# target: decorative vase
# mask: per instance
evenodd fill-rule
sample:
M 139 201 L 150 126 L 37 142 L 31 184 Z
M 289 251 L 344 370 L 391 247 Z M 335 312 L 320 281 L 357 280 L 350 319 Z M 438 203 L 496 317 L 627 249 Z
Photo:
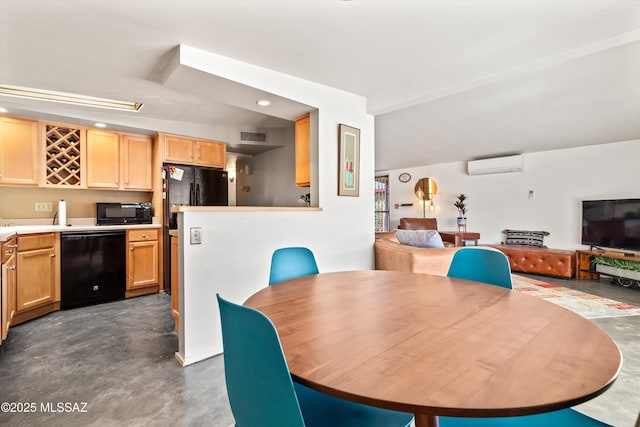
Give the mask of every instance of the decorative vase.
M 466 232 L 467 217 L 458 217 L 457 219 L 458 231 L 465 232 Z

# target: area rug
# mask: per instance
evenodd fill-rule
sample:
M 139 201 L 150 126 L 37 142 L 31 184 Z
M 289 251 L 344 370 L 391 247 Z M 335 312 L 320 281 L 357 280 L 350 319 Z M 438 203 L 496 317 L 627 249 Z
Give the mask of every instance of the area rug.
M 640 307 L 605 298 L 586 293 L 576 290 L 513 274 L 512 276 L 514 289 L 520 292 L 524 292 L 530 295 L 545 299 L 570 310 L 586 318 L 596 318 L 626 316 L 640 315 Z

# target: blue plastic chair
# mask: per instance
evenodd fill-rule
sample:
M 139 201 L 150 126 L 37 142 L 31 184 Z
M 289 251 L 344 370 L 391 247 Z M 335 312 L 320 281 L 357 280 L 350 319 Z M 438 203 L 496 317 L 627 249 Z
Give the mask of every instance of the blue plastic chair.
M 445 417 L 439 417 L 439 427 L 545 427 L 612 427 L 608 424 L 604 423 L 582 414 L 570 408 L 566 409 L 533 415 L 501 418 L 467 418 Z
M 448 277 L 470 280 L 499 286 L 513 290 L 512 278 L 508 258 L 503 253 L 493 248 L 473 247 L 466 247 L 460 249 L 455 253 L 447 274 Z
M 221 318 L 224 355 L 224 367 L 228 397 L 237 427 L 326 427 L 377 426 L 384 427 L 409 426 L 414 417 L 410 414 L 371 407 L 336 398 L 313 390 L 292 381 L 276 329 L 270 320 L 257 310 L 228 302 L 217 295 Z
M 313 253 L 309 249 L 302 247 L 289 247 L 276 250 L 272 255 L 269 285 L 273 285 L 283 281 L 299 277 L 314 274 L 318 274 L 319 272 Z

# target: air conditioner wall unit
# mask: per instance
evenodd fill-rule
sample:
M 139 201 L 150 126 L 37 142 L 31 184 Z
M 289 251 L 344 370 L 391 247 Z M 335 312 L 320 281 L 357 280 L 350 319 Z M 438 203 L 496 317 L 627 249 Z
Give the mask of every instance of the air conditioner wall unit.
M 524 169 L 524 160 L 523 155 L 513 155 L 509 156 L 499 157 L 478 160 L 468 161 L 468 175 L 477 175 L 490 174 L 505 173 L 522 172 Z

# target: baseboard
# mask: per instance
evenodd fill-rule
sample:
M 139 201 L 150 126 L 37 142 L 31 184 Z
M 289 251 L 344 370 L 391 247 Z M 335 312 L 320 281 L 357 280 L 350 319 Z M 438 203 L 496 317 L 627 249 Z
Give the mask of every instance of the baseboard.
M 176 360 L 184 367 L 219 355 L 223 353 L 223 349 L 222 346 L 217 346 L 186 358 L 179 352 L 175 353 Z

